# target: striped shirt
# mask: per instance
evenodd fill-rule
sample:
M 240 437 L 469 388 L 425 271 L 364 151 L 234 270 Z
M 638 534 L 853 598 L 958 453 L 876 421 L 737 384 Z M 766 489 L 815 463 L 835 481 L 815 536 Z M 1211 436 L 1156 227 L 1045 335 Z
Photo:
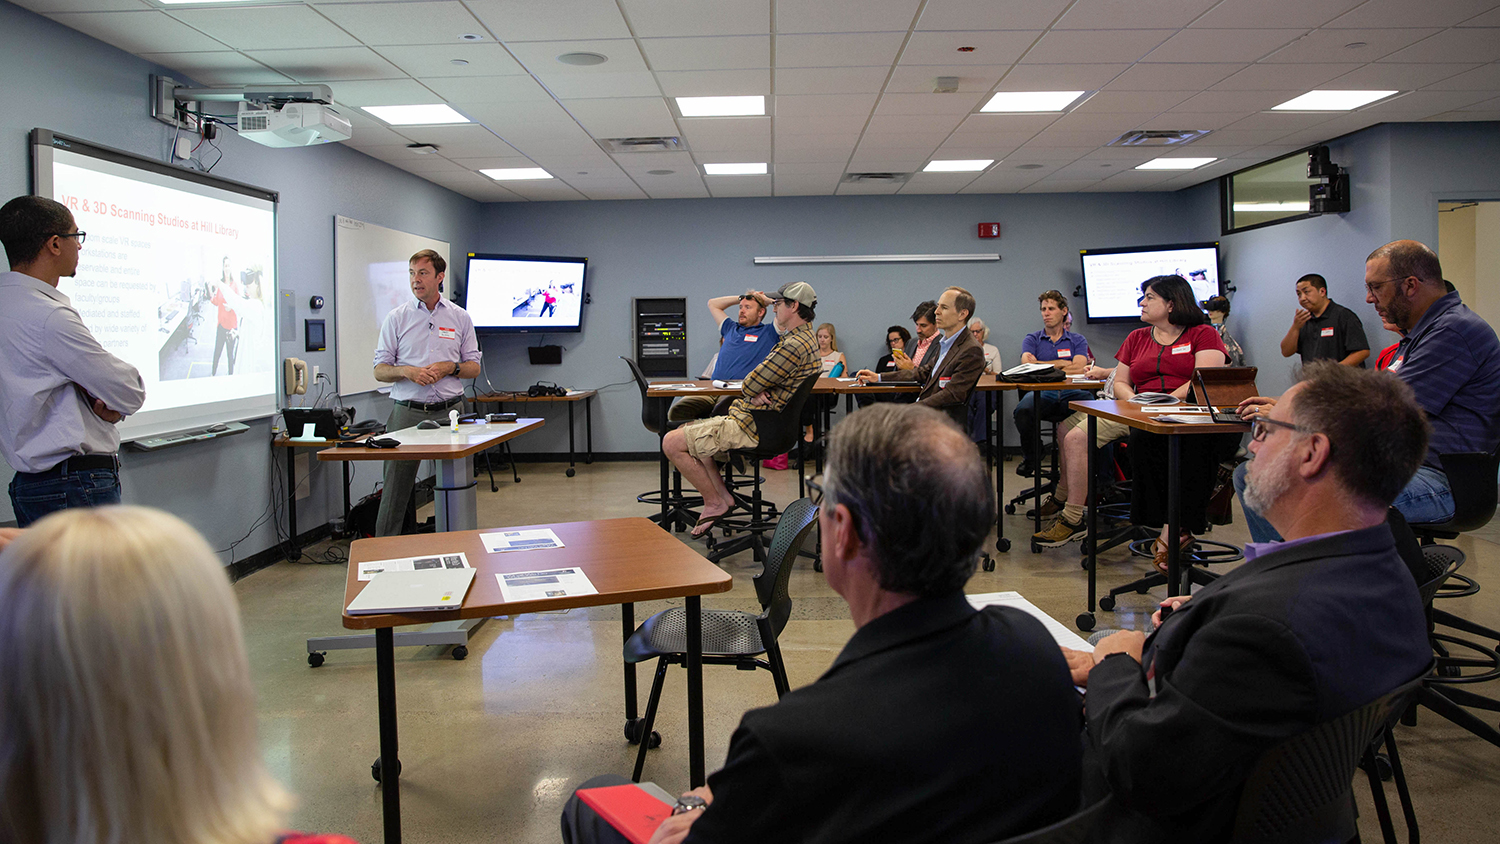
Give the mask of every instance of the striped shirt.
M 810 376 L 819 372 L 821 368 L 815 333 L 810 325 L 803 324 L 782 336 L 765 359 L 750 372 L 743 381 L 742 396 L 731 404 L 728 414 L 748 435 L 759 438 L 752 410 L 780 411 L 784 409 L 798 387 Z M 755 406 L 750 399 L 763 392 L 768 392 L 771 400 L 770 406 Z

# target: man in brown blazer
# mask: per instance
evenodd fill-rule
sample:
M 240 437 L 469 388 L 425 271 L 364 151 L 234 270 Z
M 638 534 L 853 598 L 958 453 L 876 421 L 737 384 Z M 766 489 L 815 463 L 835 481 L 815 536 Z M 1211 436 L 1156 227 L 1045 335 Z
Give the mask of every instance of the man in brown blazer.
M 967 417 L 966 403 L 985 367 L 983 349 L 967 330 L 967 323 L 974 312 L 975 302 L 973 295 L 962 287 L 948 287 L 938 300 L 934 319 L 941 336 L 915 369 L 901 370 L 880 374 L 867 370 L 858 371 L 857 377 L 863 383 L 913 381 L 923 385 L 918 397 L 918 403 L 946 412 L 962 429 L 966 425 Z

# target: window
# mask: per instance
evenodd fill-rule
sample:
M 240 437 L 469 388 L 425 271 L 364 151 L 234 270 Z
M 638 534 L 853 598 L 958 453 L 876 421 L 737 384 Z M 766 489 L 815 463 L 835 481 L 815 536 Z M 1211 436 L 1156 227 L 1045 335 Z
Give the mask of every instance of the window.
M 1231 174 L 1222 179 L 1223 213 L 1223 234 L 1309 217 L 1309 187 L 1318 180 L 1307 178 L 1307 152 L 1301 151 L 1284 157 Z

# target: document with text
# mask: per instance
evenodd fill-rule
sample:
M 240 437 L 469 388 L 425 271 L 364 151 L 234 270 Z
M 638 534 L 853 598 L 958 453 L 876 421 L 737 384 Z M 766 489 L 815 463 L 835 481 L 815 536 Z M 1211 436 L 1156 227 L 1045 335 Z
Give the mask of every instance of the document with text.
M 597 590 L 587 576 L 579 567 L 546 570 L 495 574 L 504 599 L 506 603 L 597 594 Z

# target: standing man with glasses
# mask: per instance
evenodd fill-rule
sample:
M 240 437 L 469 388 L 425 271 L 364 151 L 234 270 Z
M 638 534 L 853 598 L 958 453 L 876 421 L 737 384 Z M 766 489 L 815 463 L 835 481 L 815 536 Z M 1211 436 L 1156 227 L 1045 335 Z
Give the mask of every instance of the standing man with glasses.
M 395 401 L 386 428 L 393 431 L 411 427 L 426 419 L 446 424 L 449 410 L 463 402 L 462 379 L 472 379 L 480 373 L 480 352 L 473 323 L 466 311 L 441 295 L 447 260 L 433 250 L 425 249 L 414 254 L 409 261 L 410 286 L 415 298 L 389 312 L 383 324 L 374 358 L 374 377 L 379 381 L 392 384 L 391 395 Z M 384 486 L 377 517 L 376 536 L 388 536 L 400 534 L 420 461 L 388 460 L 384 462 Z
M 1300 277 L 1295 286 L 1299 307 L 1294 314 L 1293 323 L 1279 346 L 1284 358 L 1299 354 L 1304 364 L 1317 360 L 1332 360 L 1343 365 L 1363 367 L 1370 353 L 1369 343 L 1360 319 L 1353 311 L 1333 301 L 1327 294 L 1327 283 L 1322 275 L 1311 273 Z
M 12 270 L 0 275 L 0 409 L 0 452 L 16 473 L 8 487 L 18 526 L 24 527 L 56 510 L 121 502 L 118 453 L 120 438 L 116 424 L 141 408 L 145 400 L 144 382 L 137 369 L 106 350 L 87 328 L 67 297 L 57 289 L 61 277 L 75 277 L 85 236 L 65 206 L 48 198 L 22 195 L 0 207 L 0 236 Z
M 1448 453 L 1493 452 L 1500 443 L 1500 339 L 1485 321 L 1462 304 L 1458 293 L 1448 291 L 1437 255 L 1423 243 L 1401 239 L 1380 247 L 1367 257 L 1365 273 L 1366 302 L 1374 306 L 1381 320 L 1404 334 L 1387 369 L 1410 385 L 1433 430 L 1424 461 L 1392 504 L 1413 524 L 1447 521 L 1454 515 L 1453 495 L 1438 455 Z M 1235 472 L 1235 483 L 1253 540 L 1263 543 L 1280 537 L 1245 494 L 1247 466 L 1243 465 Z M 1274 405 L 1276 400 L 1255 396 L 1241 404 L 1240 414 L 1248 419 Z

